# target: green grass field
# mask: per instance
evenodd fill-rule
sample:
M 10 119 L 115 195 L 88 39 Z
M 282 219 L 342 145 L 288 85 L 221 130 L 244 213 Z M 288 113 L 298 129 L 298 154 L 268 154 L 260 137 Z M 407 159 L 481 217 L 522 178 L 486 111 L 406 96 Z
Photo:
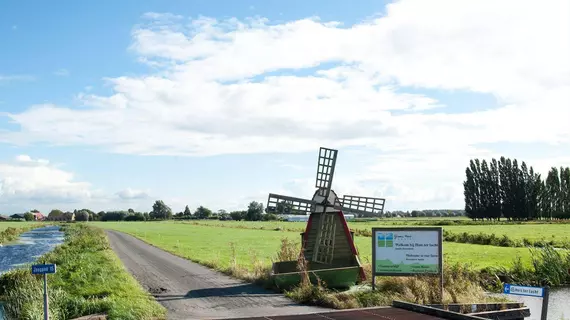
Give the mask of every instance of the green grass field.
M 514 240 L 521 240 L 526 239 L 534 241 L 541 240 L 553 241 L 558 244 L 568 242 L 570 242 L 570 224 L 542 224 L 531 223 L 527 224 L 505 224 L 483 225 L 459 225 L 443 226 L 443 229 L 455 233 L 461 233 L 465 232 L 473 234 L 494 234 L 499 237 L 505 235 Z M 248 228 L 262 228 L 272 230 L 280 227 L 286 230 L 302 232 L 306 226 L 306 222 L 278 222 L 274 221 L 268 222 L 230 221 L 206 220 L 200 220 L 195 222 L 204 225 L 237 227 L 238 226 Z M 349 222 L 349 227 L 354 230 L 370 230 L 374 227 L 384 227 L 388 226 L 401 227 L 405 227 L 407 223 L 411 224 L 415 221 L 430 222 L 428 219 L 413 218 L 409 220 L 397 219 L 388 219 L 380 221 L 368 222 Z M 432 219 L 431 221 L 442 221 L 438 217 L 436 220 Z M 429 225 L 421 225 L 426 227 Z
M 230 243 L 234 243 L 237 263 L 251 269 L 256 259 L 261 260 L 265 265 L 270 265 L 271 259 L 275 257 L 280 247 L 281 241 L 284 237 L 300 242 L 299 232 L 289 231 L 257 230 L 194 225 L 185 223 L 167 222 L 89 222 L 90 225 L 124 232 L 138 237 L 161 248 L 200 263 L 215 266 L 222 270 L 227 268 L 231 265 L 232 257 L 232 249 Z M 445 242 L 444 247 L 444 256 L 451 263 L 468 263 L 479 269 L 488 267 L 511 266 L 514 258 L 518 255 L 526 262 L 530 262 L 530 255 L 527 248 L 510 248 Z M 369 263 L 371 259 L 371 237 L 355 237 L 355 241 L 363 263 Z M 283 225 L 283 223 L 262 223 L 268 227 Z
M 24 222 L 26 221 L 19 222 L 21 221 L 13 222 L 6 222 L 2 221 L 1 223 L 0 221 L 0 232 L 1 232 L 10 227 L 15 228 L 19 228 L 29 226 L 35 224 L 37 224 L 37 222 Z

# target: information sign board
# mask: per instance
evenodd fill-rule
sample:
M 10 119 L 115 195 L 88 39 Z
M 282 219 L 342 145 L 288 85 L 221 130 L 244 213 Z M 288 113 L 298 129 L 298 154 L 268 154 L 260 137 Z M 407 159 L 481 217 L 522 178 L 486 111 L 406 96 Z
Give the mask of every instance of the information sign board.
M 442 270 L 442 228 L 372 228 L 373 268 L 373 276 L 389 275 L 396 276 L 406 276 L 424 274 L 440 274 Z

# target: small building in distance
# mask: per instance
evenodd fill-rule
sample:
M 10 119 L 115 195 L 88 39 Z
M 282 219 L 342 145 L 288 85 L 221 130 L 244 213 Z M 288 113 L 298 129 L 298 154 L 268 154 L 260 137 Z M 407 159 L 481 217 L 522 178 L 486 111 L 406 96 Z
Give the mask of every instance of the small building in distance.
M 34 220 L 38 221 L 42 221 L 46 219 L 46 215 L 45 217 L 41 212 L 37 211 L 35 212 L 31 212 L 34 216 Z
M 21 214 L 14 214 L 10 216 L 11 220 L 25 220 L 24 214 L 23 213 Z

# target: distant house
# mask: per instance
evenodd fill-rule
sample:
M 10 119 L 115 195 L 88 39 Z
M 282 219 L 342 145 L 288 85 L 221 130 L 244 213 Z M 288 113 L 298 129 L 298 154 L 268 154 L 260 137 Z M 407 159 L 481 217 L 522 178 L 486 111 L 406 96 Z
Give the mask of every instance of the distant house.
M 13 220 L 25 220 L 24 214 L 14 214 L 9 217 Z
M 0 221 L 4 221 L 8 220 L 8 217 L 6 217 L 2 215 L 0 215 Z
M 31 212 L 34 216 L 34 220 L 38 221 L 42 221 L 46 219 L 46 215 L 45 217 L 41 212 Z

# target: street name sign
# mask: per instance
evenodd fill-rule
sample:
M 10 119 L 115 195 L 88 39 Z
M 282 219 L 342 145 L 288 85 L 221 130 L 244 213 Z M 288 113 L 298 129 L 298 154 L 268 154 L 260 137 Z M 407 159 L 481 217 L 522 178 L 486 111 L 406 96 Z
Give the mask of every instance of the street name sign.
M 503 293 L 505 294 L 518 295 L 525 296 L 540 297 L 540 298 L 544 297 L 544 288 L 540 287 L 519 286 L 517 285 L 508 284 L 504 284 L 503 289 Z
M 535 287 L 515 285 L 506 283 L 503 286 L 503 293 L 506 294 L 524 296 L 541 298 L 542 300 L 541 320 L 547 320 L 548 309 L 549 297 L 549 287 Z
M 41 265 L 32 265 L 32 274 L 51 274 L 56 273 L 56 265 L 54 264 L 43 264 Z

